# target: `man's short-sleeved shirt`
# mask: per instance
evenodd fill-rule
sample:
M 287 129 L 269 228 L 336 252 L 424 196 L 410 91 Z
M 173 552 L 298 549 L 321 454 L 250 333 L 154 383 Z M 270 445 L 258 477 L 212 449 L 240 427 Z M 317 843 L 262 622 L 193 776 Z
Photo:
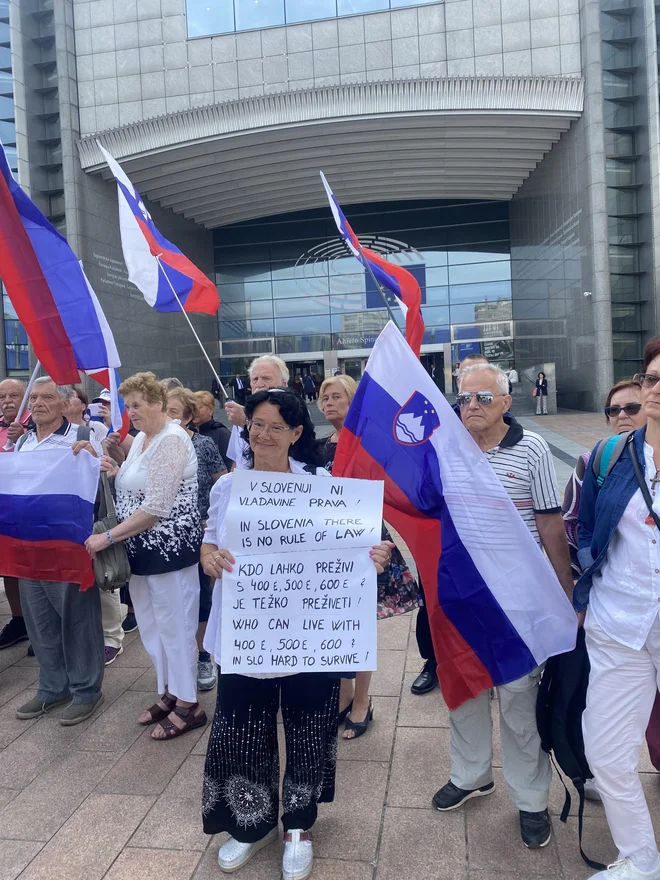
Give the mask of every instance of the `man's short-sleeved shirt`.
M 65 417 L 59 428 L 41 441 L 38 441 L 36 430 L 30 430 L 23 438 L 19 438 L 16 449 L 19 453 L 44 449 L 70 447 L 77 441 L 78 433 L 78 428 L 83 426 L 73 425 Z M 96 440 L 90 435 L 90 442 L 93 447 L 99 456 L 102 455 L 102 447 L 100 442 Z
M 518 422 L 514 421 L 499 446 L 489 449 L 485 454 L 494 470 L 537 543 L 541 544 L 534 514 L 556 513 L 561 511 L 560 500 L 552 454 L 546 441 L 538 434 L 524 430 Z
M 7 436 L 10 424 L 5 422 L 1 417 L 0 419 L 0 453 L 13 451 L 14 447 L 10 445 L 10 449 L 5 449 L 7 442 Z M 28 428 L 31 418 L 30 410 L 26 410 L 23 414 L 20 420 L 21 425 L 25 428 Z

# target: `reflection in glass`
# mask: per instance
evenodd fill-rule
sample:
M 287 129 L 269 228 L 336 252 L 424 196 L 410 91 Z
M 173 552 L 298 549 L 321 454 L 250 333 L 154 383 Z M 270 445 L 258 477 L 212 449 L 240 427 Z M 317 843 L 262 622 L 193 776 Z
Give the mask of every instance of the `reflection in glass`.
M 449 295 L 451 304 L 470 303 L 489 300 L 511 299 L 511 285 L 510 281 L 500 281 L 491 283 L 487 282 L 476 284 L 451 286 Z
M 320 19 L 337 17 L 337 7 L 336 0 L 286 0 L 286 23 L 301 22 Z
M 233 0 L 187 0 L 187 19 L 188 35 L 192 37 L 216 33 L 230 32 L 235 30 Z
M 331 296 L 330 299 L 331 309 L 333 313 L 344 313 L 361 311 L 365 309 L 365 294 L 356 293 L 347 295 Z
M 285 317 L 317 315 L 328 315 L 330 310 L 330 302 L 329 297 L 308 297 L 300 299 L 276 299 L 274 302 L 274 313 L 276 318 Z
M 15 132 L 15 127 L 13 122 L 0 121 L 0 141 L 6 146 L 10 144 L 15 144 L 16 137 Z
M 14 120 L 14 103 L 12 97 L 0 96 L 0 118 L 6 120 Z
M 388 0 L 337 0 L 338 15 L 352 15 L 357 13 L 381 10 L 389 8 Z
M 449 266 L 449 281 L 451 285 L 469 284 L 488 280 L 491 281 L 499 281 L 511 279 L 511 268 L 510 259 L 498 262 L 483 263 Z
M 9 47 L 0 46 L 0 68 L 11 69 L 11 51 Z
M 275 332 L 278 337 L 281 335 L 302 335 L 330 333 L 330 317 L 327 313 L 326 315 L 309 316 L 305 316 L 286 318 L 275 318 Z
M 236 28 L 237 31 L 271 26 L 285 23 L 284 0 L 234 0 Z
M 273 336 L 273 319 L 265 320 L 235 321 L 224 321 L 221 316 L 219 320 L 220 334 L 220 339 L 231 338 L 264 337 L 269 337 Z M 222 309 L 219 314 L 222 315 Z

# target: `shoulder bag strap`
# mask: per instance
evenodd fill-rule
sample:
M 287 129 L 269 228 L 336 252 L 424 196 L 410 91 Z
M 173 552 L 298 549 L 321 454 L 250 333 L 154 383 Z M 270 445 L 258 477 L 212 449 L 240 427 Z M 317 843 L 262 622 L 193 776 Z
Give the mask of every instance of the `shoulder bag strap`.
M 634 436 L 632 432 L 628 441 L 629 451 L 638 485 L 642 492 L 644 500 L 657 528 L 660 529 L 660 518 L 653 508 L 653 502 L 643 473 L 642 472 L 635 452 L 634 445 L 630 442 Z
M 102 472 L 100 477 L 101 487 L 105 504 L 106 514 L 107 519 L 112 522 L 111 529 L 117 524 L 117 520 L 115 506 L 109 479 L 106 473 Z

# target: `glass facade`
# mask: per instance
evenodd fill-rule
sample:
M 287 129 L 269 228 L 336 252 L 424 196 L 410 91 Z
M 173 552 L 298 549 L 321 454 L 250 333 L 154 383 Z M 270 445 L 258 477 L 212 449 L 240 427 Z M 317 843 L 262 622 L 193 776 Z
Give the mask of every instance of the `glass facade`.
M 202 36 L 291 24 L 378 11 L 435 3 L 438 0 L 186 0 L 188 37 Z
M 328 208 L 217 228 L 214 233 L 215 269 L 222 305 L 218 316 L 223 375 L 243 372 L 248 359 L 259 354 L 276 353 L 285 359 L 317 361 L 324 351 L 352 352 L 369 350 L 388 319 L 387 309 L 373 279 L 347 251 L 336 230 Z M 430 201 L 343 206 L 361 242 L 407 268 L 416 276 L 422 291 L 427 351 L 442 350 L 443 345 L 487 347 L 511 338 L 511 269 L 507 202 L 483 201 L 478 202 Z M 403 327 L 403 317 L 395 304 L 393 311 L 398 324 Z
M 0 140 L 4 148 L 11 170 L 17 174 L 17 159 L 10 43 L 9 18 L 8 2 L 0 0 Z M 18 321 L 14 310 L 2 286 L 0 286 L 2 300 L 5 344 L 4 357 L 4 367 L 8 374 L 20 374 L 28 371 L 28 341 L 24 330 Z

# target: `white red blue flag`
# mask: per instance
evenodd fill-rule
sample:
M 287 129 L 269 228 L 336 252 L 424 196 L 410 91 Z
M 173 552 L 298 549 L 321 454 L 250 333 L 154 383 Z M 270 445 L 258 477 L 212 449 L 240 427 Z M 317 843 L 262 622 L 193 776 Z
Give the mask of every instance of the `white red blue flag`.
M 125 409 L 125 404 L 123 398 L 118 392 L 118 388 L 121 382 L 118 372 L 115 370 L 102 370 L 98 371 L 88 371 L 87 375 L 105 388 L 110 391 L 111 426 L 111 430 L 119 433 L 120 440 L 124 440 L 130 429 L 130 420 Z
M 485 690 L 520 678 L 551 656 L 573 650 L 576 641 L 577 617 L 555 574 L 487 460 L 391 321 L 377 340 L 342 429 L 333 468 L 334 476 L 383 480 L 385 484 L 384 518 L 397 529 L 413 554 L 423 584 L 441 686 L 446 703 L 451 710 Z
M 394 263 L 390 262 L 381 255 L 361 245 L 357 236 L 348 222 L 323 173 L 320 172 L 336 225 L 344 241 L 351 252 L 364 266 L 372 272 L 377 283 L 395 296 L 406 320 L 406 340 L 417 357 L 419 355 L 425 329 L 421 311 L 422 295 L 419 283 L 411 273 Z
M 90 558 L 83 544 L 92 532 L 95 501 L 99 479 L 100 461 L 84 451 L 74 456 L 70 448 L 0 455 L 0 556 L 3 574 L 7 576 L 59 582 L 78 583 L 84 591 L 94 584 L 94 576 Z
M 161 312 L 185 311 L 216 315 L 220 302 L 216 285 L 173 244 L 161 235 L 148 212 L 140 195 L 117 161 L 97 142 L 100 150 L 117 182 L 120 228 L 124 258 L 128 271 L 129 280 L 137 286 L 150 306 Z
M 0 144 L 0 270 L 5 288 L 20 321 L 45 372 L 59 384 L 78 383 L 80 370 L 119 367 L 120 362 L 112 333 L 96 296 L 89 285 L 76 256 L 66 240 L 49 222 L 23 191 L 13 177 L 4 150 Z

